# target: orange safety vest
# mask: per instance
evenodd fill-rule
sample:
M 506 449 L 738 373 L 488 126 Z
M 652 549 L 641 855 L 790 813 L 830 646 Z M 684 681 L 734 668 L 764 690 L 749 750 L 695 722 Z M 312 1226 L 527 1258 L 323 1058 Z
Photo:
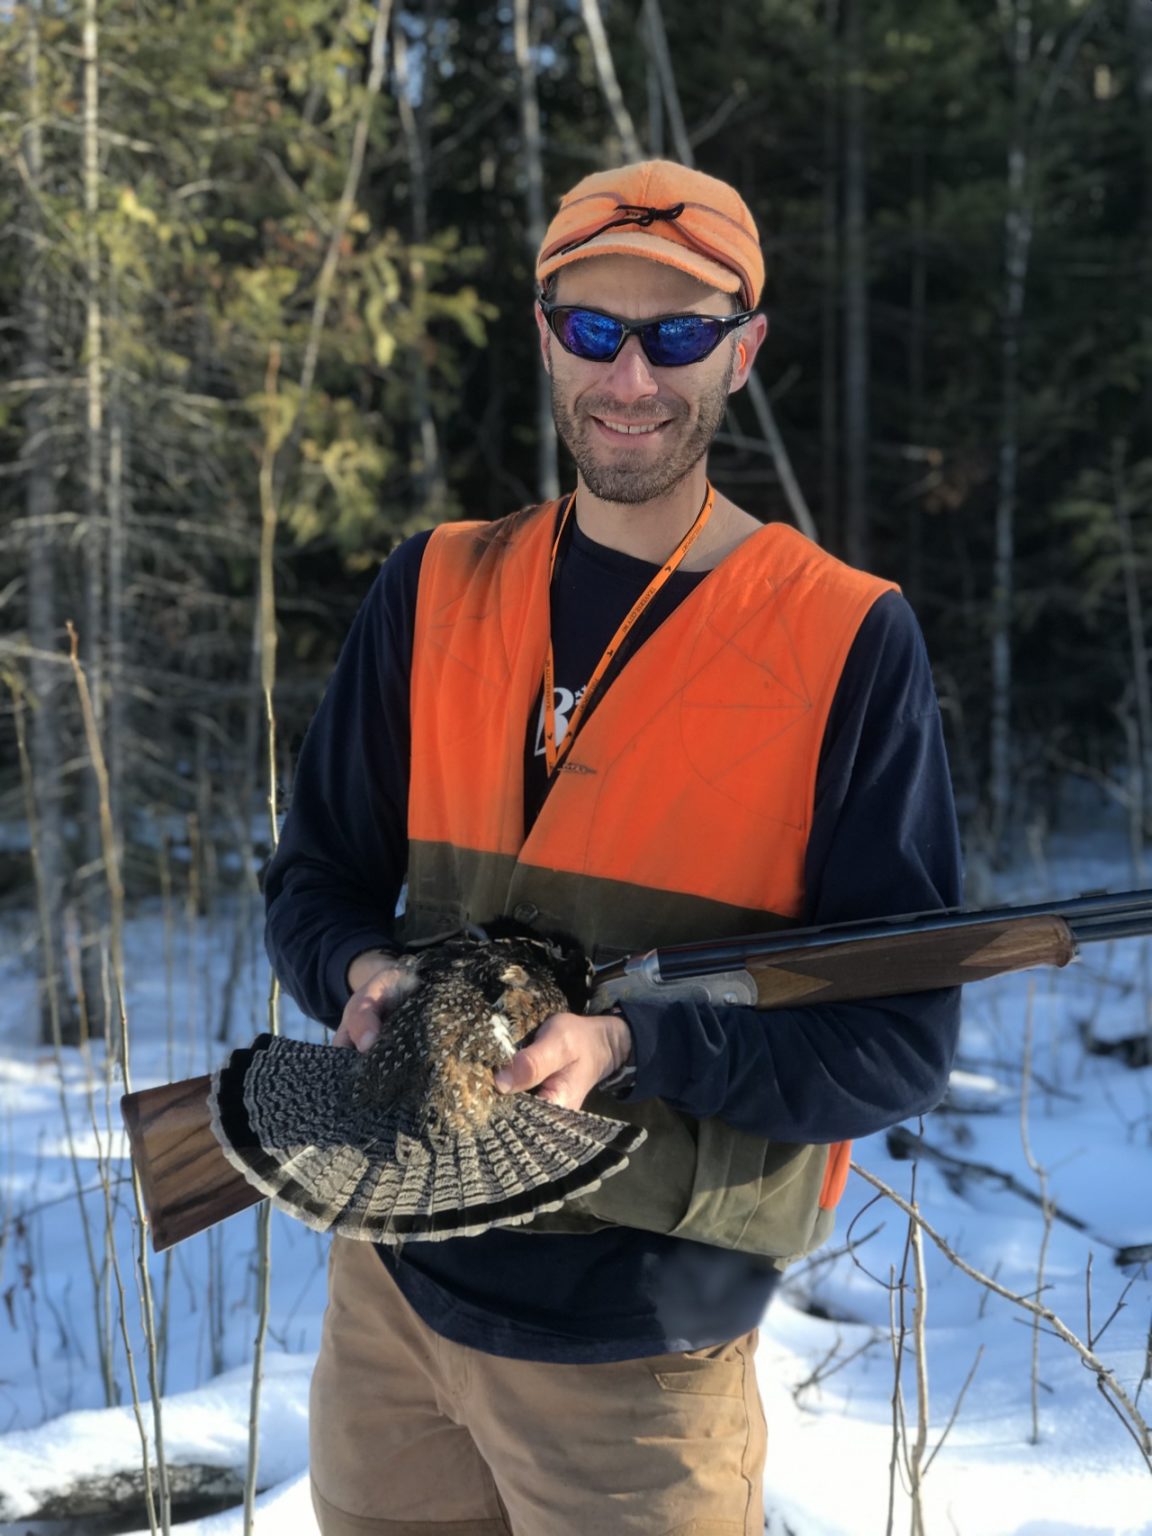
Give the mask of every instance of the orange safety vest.
M 892 585 L 843 565 L 788 526 L 768 524 L 729 554 L 628 658 L 587 717 L 528 835 L 524 835 L 523 766 L 526 725 L 540 690 L 550 625 L 548 567 L 560 503 L 551 502 L 490 524 L 443 524 L 429 540 L 421 565 L 413 650 L 406 936 L 415 939 L 501 914 L 575 934 L 592 954 L 632 952 L 663 944 L 727 937 L 796 923 L 804 907 L 803 870 L 824 728 L 847 654 L 868 608 Z M 697 1122 L 657 1101 L 634 1105 L 597 1095 L 590 1108 L 644 1124 L 650 1133 L 627 1170 L 541 1225 L 568 1229 L 618 1220 L 761 1252 L 782 1263 L 822 1241 L 847 1176 L 850 1144 L 804 1149 L 765 1141 L 712 1120 Z M 791 1208 L 777 1234 L 764 1228 L 772 1206 Z

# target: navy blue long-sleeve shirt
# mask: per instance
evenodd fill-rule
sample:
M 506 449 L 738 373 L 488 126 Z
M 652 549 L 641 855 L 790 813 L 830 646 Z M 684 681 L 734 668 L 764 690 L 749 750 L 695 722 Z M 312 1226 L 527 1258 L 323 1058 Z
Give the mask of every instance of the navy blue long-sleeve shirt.
M 301 753 L 292 803 L 266 882 L 268 951 L 285 987 L 307 1013 L 334 1027 L 348 998 L 347 966 L 363 949 L 394 946 L 392 917 L 405 875 L 409 732 L 408 698 L 417 586 L 427 535 L 417 535 L 390 556 L 360 611 Z M 430 1326 L 458 1342 L 499 1354 L 561 1361 L 611 1360 L 720 1342 L 757 1325 L 777 1273 L 752 1256 L 623 1228 L 576 1236 L 497 1230 L 475 1237 L 380 1251 L 407 1298 Z M 696 1117 L 719 1116 L 735 1126 L 782 1141 L 831 1142 L 865 1135 L 932 1107 L 944 1093 L 959 1023 L 958 991 L 946 990 L 897 999 L 770 1011 L 683 1003 L 625 1005 L 638 1072 L 629 1098 L 658 1097 Z M 920 631 L 904 599 L 888 593 L 867 614 L 847 659 L 826 727 L 805 864 L 806 923 L 827 923 L 955 905 L 960 896 L 960 853 L 939 714 Z M 551 596 L 558 708 L 564 717 L 620 619 L 653 573 L 651 565 L 593 543 L 574 526 L 558 563 Z M 539 702 L 525 726 L 526 813 L 530 822 L 547 791 L 539 740 Z M 707 573 L 676 573 L 646 616 L 642 640 Z

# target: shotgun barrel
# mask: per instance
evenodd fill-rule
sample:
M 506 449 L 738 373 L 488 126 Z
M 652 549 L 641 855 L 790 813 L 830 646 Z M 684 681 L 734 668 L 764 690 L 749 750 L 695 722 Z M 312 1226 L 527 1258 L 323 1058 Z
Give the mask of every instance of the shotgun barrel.
M 1152 933 L 1152 888 L 1120 893 L 1090 893 L 1064 901 L 983 909 L 954 908 L 832 925 L 782 929 L 775 933 L 732 938 L 708 944 L 688 944 L 655 949 L 662 978 L 668 980 L 725 970 L 749 957 L 766 959 L 784 952 L 865 941 L 882 941 L 906 934 L 922 934 L 1054 916 L 1064 921 L 1077 945 Z M 597 969 L 597 981 L 616 973 L 626 962 L 617 961 Z

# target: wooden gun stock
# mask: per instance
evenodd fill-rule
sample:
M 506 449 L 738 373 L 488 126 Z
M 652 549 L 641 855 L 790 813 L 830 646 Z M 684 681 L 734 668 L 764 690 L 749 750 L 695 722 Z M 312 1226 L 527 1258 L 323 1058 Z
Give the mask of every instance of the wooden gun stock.
M 825 1002 L 873 999 L 953 986 L 1042 965 L 1065 966 L 1077 953 L 1076 939 L 1064 918 L 1048 914 L 942 926 L 877 936 L 836 938 L 836 929 L 816 930 L 804 941 L 788 948 L 786 935 L 769 936 L 770 954 L 756 955 L 756 939 L 745 940 L 740 962 L 750 1001 L 765 1009 Z M 125 1095 L 121 1102 L 156 1252 L 160 1251 L 264 1199 L 226 1159 L 211 1128 L 207 1097 L 212 1079 L 207 1075 Z M 604 972 L 592 1007 L 627 998 L 669 1000 L 684 995 L 721 1002 L 729 1000 L 726 978 L 695 975 L 690 982 L 652 980 L 650 968 L 629 969 L 623 963 Z
M 227 1160 L 212 1129 L 208 1104 L 211 1076 L 205 1075 L 127 1094 L 121 1098 L 121 1109 L 140 1183 L 155 1252 L 159 1252 L 260 1201 L 264 1198 Z

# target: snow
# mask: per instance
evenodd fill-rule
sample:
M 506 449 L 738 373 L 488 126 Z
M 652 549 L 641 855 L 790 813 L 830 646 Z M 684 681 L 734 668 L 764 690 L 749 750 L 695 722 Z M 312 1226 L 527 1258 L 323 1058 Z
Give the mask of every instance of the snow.
M 1151 1417 L 1152 1265 L 1117 1267 L 1117 1247 L 1152 1243 L 1152 1070 L 1084 1050 L 1085 1032 L 1101 1042 L 1139 1033 L 1152 1018 L 1152 941 L 1092 946 L 1070 970 L 996 979 L 967 989 L 961 1053 L 946 1105 L 909 1129 L 949 1156 L 993 1168 L 1039 1193 L 1022 1140 L 1021 1092 L 1026 1033 L 1033 1035 L 1027 1138 L 1059 1211 L 1046 1240 L 1042 1209 L 1000 1182 L 890 1155 L 883 1134 L 856 1145 L 855 1161 L 909 1200 L 964 1260 L 1016 1294 L 1035 1295 L 1096 1351 L 1146 1417 Z M 34 995 L 20 919 L 1 933 L 0 1090 L 0 1499 L 11 1521 L 0 1533 L 29 1532 L 38 1494 L 80 1476 L 140 1465 L 140 1438 L 130 1400 L 115 1281 L 105 1262 L 104 1164 L 133 1355 L 145 1399 L 148 1379 L 135 1272 L 137 1245 L 118 1101 L 122 1088 L 99 1049 L 55 1053 L 34 1044 Z M 1038 1436 L 1031 1421 L 1033 1324 L 1024 1310 L 986 1291 L 925 1240 L 928 1434 L 922 1491 L 924 1530 L 978 1536 L 1152 1536 L 1152 1475 L 1078 1354 L 1046 1327 L 1039 1334 Z M 869 1536 L 886 1531 L 891 1488 L 894 1532 L 912 1528 L 904 1469 L 892 1479 L 894 1367 L 890 1285 L 904 1264 L 908 1222 L 899 1209 L 853 1175 L 828 1249 L 790 1271 L 762 1326 L 758 1368 L 770 1436 L 765 1495 L 768 1536 Z M 165 1444 L 170 1462 L 245 1467 L 257 1278 L 252 1211 L 149 1261 L 158 1312 L 167 1320 L 160 1351 Z M 235 949 L 229 911 L 166 923 L 158 904 L 134 911 L 126 934 L 132 1078 L 136 1088 L 207 1070 L 223 1056 L 218 1020 L 231 1017 L 233 1044 L 264 1027 L 267 980 L 257 933 L 245 945 L 228 1014 L 228 971 Z M 260 1536 L 314 1536 L 307 1475 L 307 1393 L 325 1300 L 326 1242 L 302 1225 L 273 1216 L 272 1314 L 265 1366 L 256 1529 Z M 994 900 L 1045 900 L 1087 889 L 1133 885 L 1122 859 L 1102 838 L 1051 852 L 1046 867 L 999 883 Z M 243 1515 L 235 1510 L 174 1525 L 196 1536 L 241 1536 Z M 908 1336 L 901 1374 L 909 1444 L 917 1432 L 916 1371 Z M 99 1365 L 103 1335 L 120 1401 L 108 1406 Z M 286 1005 L 284 1027 L 307 1039 L 321 1033 Z
M 9 1432 L 0 1449 L 0 1484 L 11 1513 L 21 1519 L 40 1507 L 40 1496 L 78 1478 L 108 1475 L 140 1463 L 140 1435 L 130 1406 L 109 1409 L 76 1411 L 61 1416 L 45 1427 Z M 163 1398 L 163 1425 L 167 1460 L 174 1465 L 198 1463 L 210 1466 L 242 1468 L 246 1461 L 251 1370 L 242 1367 L 223 1373 L 201 1388 Z M 269 1484 L 278 1485 L 297 1476 L 307 1465 L 307 1396 L 311 1357 L 270 1351 L 266 1354 L 261 1413 L 263 1437 L 262 1475 Z
M 254 1526 L 257 1536 L 270 1536 L 274 1532 L 280 1536 L 318 1536 L 318 1528 L 312 1510 L 308 1476 L 304 1473 L 272 1488 L 256 1498 Z M 242 1517 L 235 1512 L 227 1511 L 220 1514 L 181 1523 L 172 1527 L 184 1536 L 239 1536 L 243 1529 Z M 132 1532 L 130 1536 L 149 1536 L 146 1526 L 141 1530 Z

